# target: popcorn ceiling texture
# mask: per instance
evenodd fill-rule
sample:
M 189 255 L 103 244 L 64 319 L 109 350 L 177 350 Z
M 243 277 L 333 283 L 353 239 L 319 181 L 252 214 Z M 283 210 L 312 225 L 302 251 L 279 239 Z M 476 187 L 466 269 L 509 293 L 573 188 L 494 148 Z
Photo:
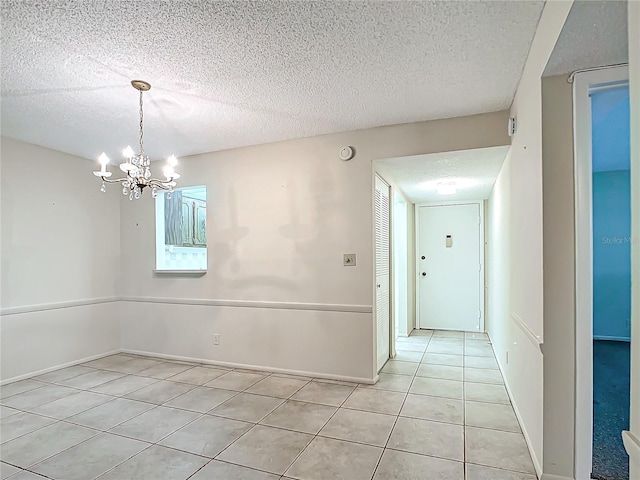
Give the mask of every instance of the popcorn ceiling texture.
M 376 161 L 376 168 L 383 176 L 387 176 L 395 182 L 412 203 L 420 203 L 442 201 L 463 201 L 487 199 L 499 174 L 510 146 L 500 146 L 487 148 L 395 158 Z M 436 192 L 436 187 L 439 182 L 456 181 L 457 193 L 443 197 Z
M 569 73 L 581 69 L 628 62 L 628 46 L 627 1 L 609 0 L 602 1 L 575 1 L 554 50 L 545 69 L 544 76 L 549 76 Z
M 156 158 L 205 152 L 362 128 L 473 114 L 509 108 L 543 7 L 543 1 L 375 1 L 259 1 L 64 1 L 2 0 L 2 135 L 94 159 L 103 151 L 117 159 L 126 143 L 137 145 L 137 92 L 128 84 L 132 78 L 151 82 L 152 90 L 145 95 L 145 136 L 147 153 Z

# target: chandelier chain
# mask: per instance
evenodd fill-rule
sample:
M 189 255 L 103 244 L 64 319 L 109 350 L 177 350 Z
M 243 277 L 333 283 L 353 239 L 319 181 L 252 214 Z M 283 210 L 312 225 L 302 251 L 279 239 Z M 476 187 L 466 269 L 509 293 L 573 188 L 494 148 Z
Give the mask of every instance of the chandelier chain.
M 139 102 L 140 111 L 139 109 L 140 117 L 140 121 L 139 125 L 140 129 L 139 134 L 139 140 L 140 154 L 144 154 L 143 145 L 143 93 L 141 89 L 140 93 Z

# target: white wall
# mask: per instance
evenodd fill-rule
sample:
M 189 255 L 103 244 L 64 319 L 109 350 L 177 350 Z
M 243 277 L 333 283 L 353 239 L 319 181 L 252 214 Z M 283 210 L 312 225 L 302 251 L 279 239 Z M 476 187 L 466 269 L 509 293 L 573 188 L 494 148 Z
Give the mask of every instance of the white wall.
M 630 434 L 625 434 L 625 445 L 630 456 L 630 478 L 640 478 L 640 109 L 640 2 L 630 1 L 628 5 L 629 57 L 630 102 L 631 116 L 631 167 L 632 237 L 634 241 L 632 245 L 632 308 L 631 331 L 631 373 Z
M 119 211 L 117 199 L 113 193 L 101 194 L 99 180 L 92 175 L 95 165 L 87 160 L 2 137 L 1 192 L 2 231 L 1 236 L 1 295 L 2 317 L 0 323 L 1 339 L 2 381 L 119 349 L 118 303 L 113 301 L 118 296 L 119 254 Z
M 511 398 L 533 458 L 535 467 L 539 474 L 542 469 L 542 454 L 543 380 L 542 357 L 538 344 L 533 341 L 531 329 L 523 323 L 526 316 L 521 317 L 514 310 L 515 296 L 515 278 L 514 265 L 521 261 L 522 256 L 537 255 L 530 245 L 517 245 L 513 240 L 517 223 L 514 218 L 523 214 L 513 207 L 513 198 L 519 194 L 513 190 L 515 172 L 513 150 L 510 150 L 506 158 L 487 204 L 487 256 L 486 260 L 487 276 L 487 314 L 485 327 L 490 337 Z M 525 287 L 535 289 L 536 284 Z
M 565 425 L 557 429 L 547 423 L 546 415 L 555 409 L 546 403 L 547 394 L 553 391 L 553 383 L 547 385 L 547 378 L 555 382 L 553 374 L 545 375 L 543 388 L 543 356 L 538 344 L 538 340 L 547 340 L 547 323 L 543 316 L 543 218 L 541 84 L 541 76 L 561 31 L 572 4 L 568 2 L 546 2 L 511 109 L 511 116 L 517 117 L 518 125 L 517 133 L 513 136 L 511 148 L 488 204 L 490 222 L 488 246 L 489 257 L 488 330 L 526 439 L 529 445 L 537 472 L 562 476 L 573 463 L 573 444 L 566 442 L 570 434 Z M 559 406 L 572 401 L 570 397 L 559 401 Z M 553 349 L 545 347 L 545 357 Z M 543 413 L 543 391 L 546 407 Z
M 410 255 L 408 249 L 409 245 L 408 234 L 409 225 L 408 210 L 409 203 L 400 191 L 394 189 L 393 194 L 392 227 L 392 254 L 393 276 L 393 297 L 394 319 L 395 328 L 399 336 L 407 336 L 411 331 L 409 328 L 409 283 L 408 268 L 409 262 L 413 260 L 414 255 Z
M 208 199 L 207 216 L 209 263 L 207 274 L 197 279 L 154 275 L 154 215 L 152 202 L 121 200 L 123 291 L 126 298 L 122 344 L 125 349 L 177 356 L 192 356 L 213 361 L 319 373 L 328 376 L 371 380 L 375 377 L 373 307 L 372 159 L 503 145 L 507 144 L 505 111 L 468 117 L 369 129 L 200 155 L 181 160 L 181 186 L 206 184 Z M 338 150 L 347 144 L 355 147 L 356 157 L 347 163 L 338 159 Z M 343 267 L 342 253 L 357 253 L 357 267 Z M 220 333 L 220 345 L 214 348 L 211 334 Z M 174 304 L 164 310 L 157 305 Z
M 575 464 L 574 445 L 576 436 L 576 319 L 575 250 L 575 207 L 572 85 L 568 83 L 566 75 L 543 78 L 542 84 L 543 150 L 543 171 L 544 253 L 543 257 L 544 277 L 544 437 L 545 473 L 571 478 L 575 477 Z
M 511 253 L 510 237 L 511 225 L 510 190 L 511 168 L 511 151 L 509 151 L 487 202 L 486 237 L 485 237 L 487 256 L 485 260 L 486 270 L 487 309 L 485 323 L 485 328 L 489 335 L 498 356 L 501 367 L 506 368 L 506 352 L 512 327 L 510 300 L 511 296 L 510 277 Z

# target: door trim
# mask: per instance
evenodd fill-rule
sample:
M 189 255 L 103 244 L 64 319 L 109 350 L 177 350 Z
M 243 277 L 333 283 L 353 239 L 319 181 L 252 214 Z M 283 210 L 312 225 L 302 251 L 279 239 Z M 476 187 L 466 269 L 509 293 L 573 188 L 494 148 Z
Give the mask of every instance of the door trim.
M 478 205 L 479 215 L 479 229 L 480 241 L 479 256 L 480 260 L 479 285 L 480 333 L 485 333 L 485 241 L 484 200 L 476 200 L 474 201 L 453 201 L 427 202 L 415 204 L 415 264 L 416 266 L 415 271 L 416 293 L 415 297 L 416 319 L 416 329 L 420 329 L 420 311 L 419 278 L 420 274 L 418 266 L 420 243 L 420 228 L 419 211 L 420 207 L 454 206 L 457 205 Z
M 593 402 L 593 269 L 592 220 L 592 144 L 590 90 L 590 85 L 602 85 L 616 87 L 628 84 L 628 66 L 584 72 L 579 72 L 574 76 L 573 91 L 573 125 L 575 201 L 575 287 L 576 291 L 575 354 L 576 369 L 575 384 L 575 450 L 574 464 L 576 479 L 589 479 L 592 471 Z
M 391 333 L 391 358 L 395 358 L 397 353 L 396 350 L 395 332 L 399 325 L 399 319 L 396 315 L 396 310 L 399 304 L 403 303 L 407 311 L 402 323 L 407 337 L 411 334 L 411 330 L 409 327 L 409 275 L 408 270 L 411 257 L 411 252 L 409 248 L 409 227 L 408 223 L 410 202 L 406 199 L 403 193 L 398 189 L 391 186 L 392 203 L 391 204 L 391 253 L 392 283 L 391 287 L 392 317 L 391 323 L 393 330 Z M 406 260 L 406 268 L 404 281 L 406 282 L 404 295 L 401 296 L 396 287 L 397 275 L 396 270 L 400 261 L 396 254 L 396 248 L 400 242 L 400 238 L 396 238 L 397 219 L 395 210 L 396 202 L 396 197 L 398 197 L 404 205 L 405 214 L 404 217 L 405 226 L 404 233 Z

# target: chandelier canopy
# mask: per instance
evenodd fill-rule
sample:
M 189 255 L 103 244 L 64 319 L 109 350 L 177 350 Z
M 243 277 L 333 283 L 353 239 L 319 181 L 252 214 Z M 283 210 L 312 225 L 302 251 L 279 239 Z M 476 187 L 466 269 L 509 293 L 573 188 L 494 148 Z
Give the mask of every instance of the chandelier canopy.
M 181 176 L 173 169 L 177 164 L 177 159 L 173 154 L 168 158 L 167 163 L 163 170 L 164 179 L 152 178 L 150 160 L 143 150 L 143 92 L 148 91 L 151 87 L 150 83 L 140 80 L 132 80 L 131 85 L 139 91 L 139 112 L 140 116 L 139 127 L 139 151 L 136 155 L 131 147 L 127 146 L 123 153 L 125 161 L 118 166 L 127 176 L 117 179 L 109 179 L 113 174 L 106 169 L 109 159 L 104 152 L 98 158 L 101 165 L 100 171 L 93 171 L 94 175 L 102 179 L 101 191 L 106 192 L 106 183 L 121 183 L 123 187 L 122 193 L 131 200 L 140 198 L 145 188 L 150 187 L 154 199 L 157 195 L 158 190 L 166 190 L 170 195 L 176 185 L 176 180 Z

